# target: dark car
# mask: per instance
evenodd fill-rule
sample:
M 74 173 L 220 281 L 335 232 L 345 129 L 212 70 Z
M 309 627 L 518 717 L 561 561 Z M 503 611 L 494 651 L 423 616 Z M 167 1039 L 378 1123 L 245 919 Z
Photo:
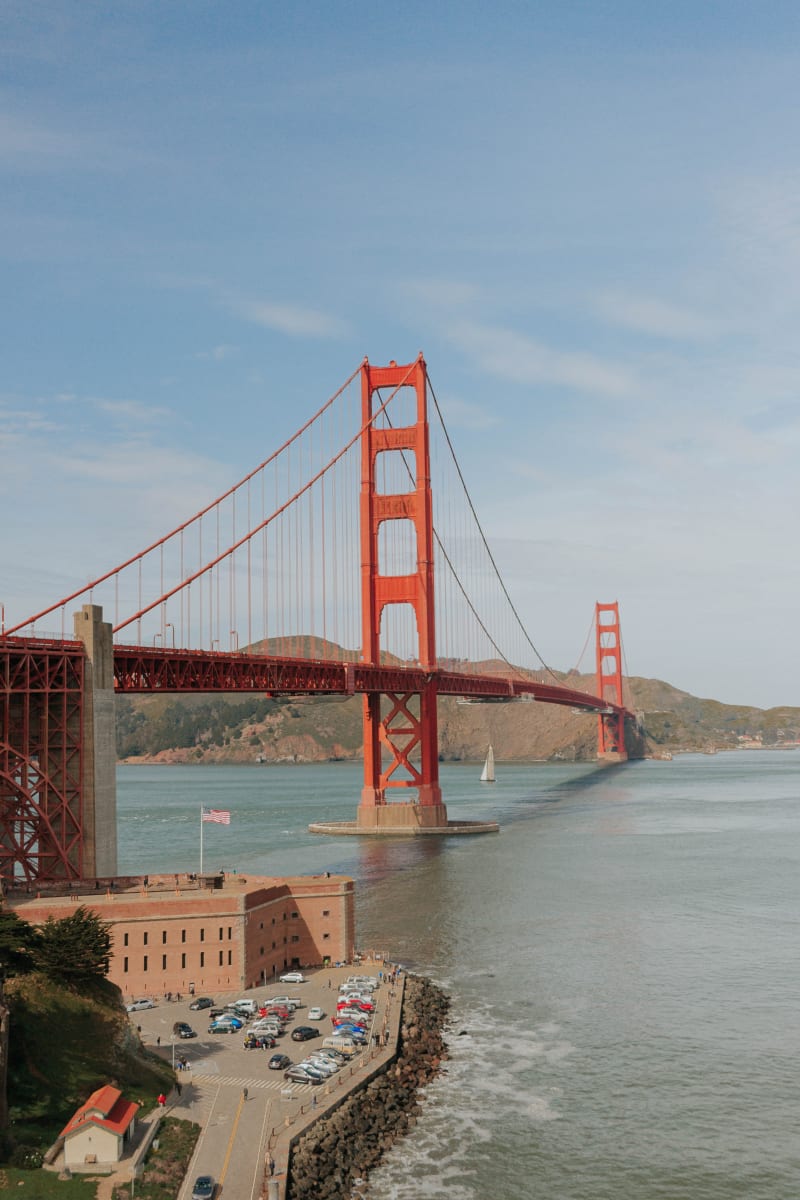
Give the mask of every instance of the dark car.
M 206 997 L 198 997 L 190 1003 L 189 1008 L 192 1010 L 196 1011 L 208 1008 L 212 1008 L 214 1003 L 212 998 Z
M 221 1007 L 212 1007 L 209 1012 L 209 1018 L 214 1019 L 222 1015 L 225 1011 L 225 1009 Z
M 320 1036 L 318 1029 L 308 1026 L 298 1026 L 292 1031 L 291 1036 L 292 1040 L 299 1041 L 309 1040 Z
M 191 1200 L 213 1200 L 216 1190 L 216 1186 L 212 1177 L 207 1175 L 197 1177 L 195 1181 L 191 1195 Z
M 278 1053 L 273 1055 L 272 1055 L 268 1063 L 268 1069 L 275 1070 L 287 1070 L 291 1065 L 291 1059 L 285 1054 Z
M 197 1034 L 188 1023 L 182 1022 L 176 1022 L 173 1027 L 173 1033 L 180 1038 L 187 1039 L 196 1037 Z

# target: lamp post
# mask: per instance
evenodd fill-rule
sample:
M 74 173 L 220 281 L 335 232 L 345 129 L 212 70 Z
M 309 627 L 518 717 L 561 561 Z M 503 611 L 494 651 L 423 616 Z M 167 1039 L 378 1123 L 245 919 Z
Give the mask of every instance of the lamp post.
M 171 643 L 173 650 L 175 647 L 175 629 L 174 624 L 167 622 L 165 625 L 165 639 L 166 637 L 166 630 L 168 629 L 172 630 L 171 639 Z

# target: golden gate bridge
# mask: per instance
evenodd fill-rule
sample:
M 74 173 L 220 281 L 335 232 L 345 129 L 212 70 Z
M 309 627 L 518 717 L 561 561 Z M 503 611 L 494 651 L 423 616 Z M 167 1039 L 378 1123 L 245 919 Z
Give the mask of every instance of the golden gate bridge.
M 363 696 L 364 781 L 353 832 L 447 832 L 448 820 L 438 774 L 437 699 L 440 695 L 499 702 L 525 697 L 597 714 L 598 757 L 610 762 L 626 759 L 626 723 L 634 718 L 625 703 L 618 603 L 595 604 L 596 684 L 591 693 L 568 686 L 543 661 L 517 613 L 478 519 L 439 409 L 422 355 L 407 365 L 374 366 L 366 360 L 292 437 L 225 493 L 144 550 L 0 634 L 0 877 L 4 884 L 87 879 L 116 874 L 116 829 L 113 700 L 115 693 L 257 692 L 277 696 L 301 694 Z

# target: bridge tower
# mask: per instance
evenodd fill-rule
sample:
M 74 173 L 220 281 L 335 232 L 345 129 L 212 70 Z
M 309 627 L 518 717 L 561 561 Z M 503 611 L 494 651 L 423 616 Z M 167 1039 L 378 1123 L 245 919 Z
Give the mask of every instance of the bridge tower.
M 616 601 L 608 604 L 597 603 L 595 607 L 597 682 L 597 695 L 612 705 L 623 706 L 622 675 L 622 654 L 620 630 L 619 605 Z M 609 761 L 622 761 L 627 759 L 624 711 L 613 711 L 598 714 L 598 758 Z
M 375 367 L 364 361 L 361 372 L 362 400 L 362 480 L 360 504 L 362 589 L 362 658 L 373 665 L 381 662 L 380 630 L 384 609 L 393 604 L 410 604 L 416 617 L 419 666 L 432 672 L 436 670 L 432 498 L 431 493 L 426 364 L 421 354 L 413 364 Z M 431 830 L 447 827 L 447 812 L 441 796 L 438 767 L 437 686 L 432 678 L 419 693 L 370 693 L 364 696 L 364 783 L 357 821 L 359 830 Z M 416 569 L 406 575 L 388 575 L 381 571 L 379 552 L 381 526 L 388 521 L 410 522 L 416 545 Z M 414 388 L 417 416 L 413 424 L 395 428 L 376 422 L 375 392 L 380 388 L 394 389 Z M 379 493 L 377 464 L 380 454 L 403 451 L 414 481 L 409 491 L 390 494 Z M 388 801 L 389 794 L 413 788 L 417 793 L 416 801 Z

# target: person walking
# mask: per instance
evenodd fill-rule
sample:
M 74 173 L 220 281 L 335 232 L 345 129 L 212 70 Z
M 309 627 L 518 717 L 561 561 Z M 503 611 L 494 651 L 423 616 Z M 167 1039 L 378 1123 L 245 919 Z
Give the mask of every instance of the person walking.
M 160 1093 L 158 1097 L 157 1102 L 160 1108 L 165 1107 L 166 1103 L 166 1097 L 164 1093 Z
M 248 1088 L 245 1086 L 242 1091 L 242 1097 L 244 1102 L 246 1102 L 248 1098 Z

